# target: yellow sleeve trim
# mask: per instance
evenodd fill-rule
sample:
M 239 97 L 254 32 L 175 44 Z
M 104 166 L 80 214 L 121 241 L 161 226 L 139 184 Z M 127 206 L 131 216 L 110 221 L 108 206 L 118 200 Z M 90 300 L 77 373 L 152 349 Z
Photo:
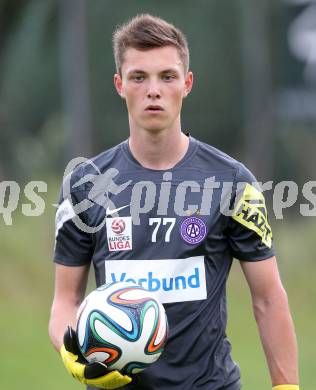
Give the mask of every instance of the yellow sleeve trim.
M 283 385 L 278 385 L 273 387 L 272 390 L 299 390 L 299 386 L 298 385 L 294 385 L 287 384 Z
M 247 183 L 239 200 L 238 201 L 234 210 L 232 218 L 242 225 L 258 234 L 262 241 L 267 247 L 271 248 L 272 244 L 272 231 L 270 226 L 268 222 L 266 206 L 265 201 L 263 194 L 259 191 L 253 186 Z

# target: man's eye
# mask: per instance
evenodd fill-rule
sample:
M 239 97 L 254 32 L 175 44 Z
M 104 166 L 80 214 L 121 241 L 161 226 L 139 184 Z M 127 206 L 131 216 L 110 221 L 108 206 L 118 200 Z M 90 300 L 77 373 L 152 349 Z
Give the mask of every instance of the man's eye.
M 163 77 L 164 80 L 167 81 L 171 81 L 176 78 L 175 77 L 175 76 L 171 74 L 165 74 Z
M 139 82 L 140 82 L 144 80 L 144 76 L 140 75 L 134 75 L 133 78 L 134 81 Z

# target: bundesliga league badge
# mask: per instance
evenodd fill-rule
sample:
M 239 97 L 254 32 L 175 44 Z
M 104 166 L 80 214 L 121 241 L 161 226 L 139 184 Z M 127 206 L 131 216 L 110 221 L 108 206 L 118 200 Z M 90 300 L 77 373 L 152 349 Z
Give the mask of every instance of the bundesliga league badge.
M 197 244 L 201 242 L 206 236 L 207 232 L 207 228 L 205 223 L 201 218 L 197 218 L 197 217 L 192 216 L 183 220 L 181 224 L 180 230 L 181 236 L 185 242 L 186 242 L 190 244 Z
M 120 217 L 116 218 L 107 218 L 106 221 L 107 235 L 108 247 L 109 251 L 124 251 L 132 249 L 132 222 L 131 217 Z

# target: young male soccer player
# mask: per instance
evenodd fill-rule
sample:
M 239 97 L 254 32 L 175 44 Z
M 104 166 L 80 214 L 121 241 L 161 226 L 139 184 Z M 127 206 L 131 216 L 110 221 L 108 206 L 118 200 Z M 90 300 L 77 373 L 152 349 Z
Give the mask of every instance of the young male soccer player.
M 254 311 L 267 361 L 274 390 L 298 390 L 298 384 L 296 340 L 286 295 L 281 283 L 273 250 L 271 229 L 268 223 L 264 199 L 257 187 L 253 176 L 243 165 L 220 151 L 183 133 L 180 118 L 182 102 L 192 88 L 193 76 L 189 69 L 189 51 L 183 33 L 162 19 L 142 14 L 119 28 L 114 35 L 114 49 L 117 72 L 114 77 L 115 88 L 127 104 L 130 134 L 129 139 L 78 167 L 71 176 L 69 185 L 70 193 L 62 196 L 57 214 L 55 255 L 56 271 L 55 292 L 49 327 L 50 337 L 56 349 L 60 352 L 67 370 L 80 381 L 91 387 L 109 389 L 118 387 L 163 390 L 236 390 L 241 388 L 239 368 L 230 356 L 231 347 L 225 333 L 226 323 L 226 301 L 225 286 L 233 258 L 239 259 L 251 292 Z M 115 371 L 110 373 L 101 363 L 88 364 L 81 359 L 76 343 L 74 331 L 68 325 L 74 328 L 77 309 L 85 293 L 88 272 L 91 261 L 94 266 L 97 284 L 130 278 L 137 279 L 143 286 L 155 291 L 165 306 L 170 326 L 169 340 L 160 359 L 141 373 L 132 378 Z M 229 213 L 223 206 L 223 198 L 233 205 L 234 213 Z M 124 234 L 118 239 L 117 225 Z M 82 207 L 76 215 L 74 210 L 78 204 Z

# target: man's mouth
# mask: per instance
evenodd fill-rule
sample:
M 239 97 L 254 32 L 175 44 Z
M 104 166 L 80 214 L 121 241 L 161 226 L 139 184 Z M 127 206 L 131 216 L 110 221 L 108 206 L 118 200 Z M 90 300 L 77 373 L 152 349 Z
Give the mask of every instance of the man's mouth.
M 161 106 L 157 105 L 151 105 L 147 106 L 145 110 L 148 111 L 154 112 L 157 111 L 163 111 L 163 108 Z

